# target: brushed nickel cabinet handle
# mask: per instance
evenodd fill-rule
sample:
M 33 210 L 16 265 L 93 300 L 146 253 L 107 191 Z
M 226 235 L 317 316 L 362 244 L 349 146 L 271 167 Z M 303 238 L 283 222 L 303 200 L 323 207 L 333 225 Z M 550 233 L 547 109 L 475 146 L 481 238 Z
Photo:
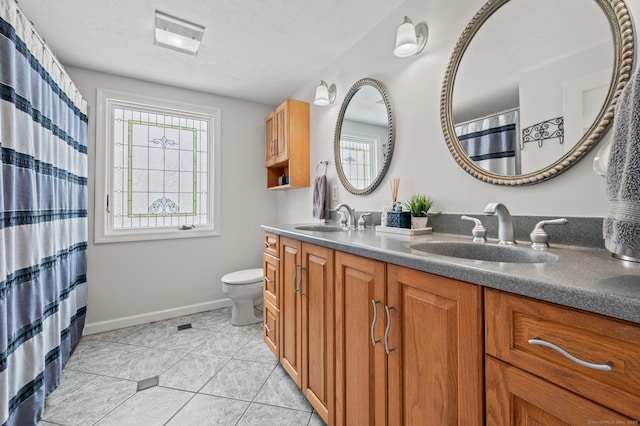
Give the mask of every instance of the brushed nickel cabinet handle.
M 372 300 L 373 312 L 373 320 L 372 320 L 370 333 L 373 346 L 375 346 L 379 341 L 380 343 L 380 339 L 375 339 L 374 331 L 377 320 L 377 309 L 376 304 L 381 303 L 380 301 Z
M 293 273 L 293 279 L 292 284 L 293 292 L 295 293 L 297 292 L 296 285 L 297 277 L 297 273 L 298 265 L 294 264 Z
M 528 343 L 532 345 L 538 345 L 550 348 L 558 352 L 567 358 L 576 363 L 587 368 L 603 371 L 611 371 L 613 367 L 613 362 L 607 361 L 603 364 L 596 364 L 585 361 L 578 358 L 568 352 L 562 348 L 554 344 L 538 338 L 530 339 L 529 338 Z
M 269 334 L 272 333 L 273 330 L 269 328 L 271 327 L 268 326 L 268 324 L 264 324 L 264 327 Z
M 305 295 L 302 291 L 303 278 L 304 276 L 303 271 L 307 270 L 301 265 L 299 265 L 300 270 L 299 275 L 299 284 L 297 290 L 297 291 L 300 296 L 304 296 Z
M 391 319 L 390 310 L 396 309 L 393 307 L 385 306 L 385 310 L 387 318 L 387 322 L 384 336 L 384 340 L 385 350 L 387 354 L 389 354 L 394 351 L 394 348 L 389 348 L 388 338 L 391 325 Z

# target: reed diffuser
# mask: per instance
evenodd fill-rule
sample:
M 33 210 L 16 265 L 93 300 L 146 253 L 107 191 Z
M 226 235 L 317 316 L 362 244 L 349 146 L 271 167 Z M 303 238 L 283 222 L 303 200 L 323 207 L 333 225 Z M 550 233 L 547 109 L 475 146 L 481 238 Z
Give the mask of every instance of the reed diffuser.
M 411 228 L 411 217 L 410 212 L 402 212 L 402 203 L 397 201 L 400 178 L 394 178 L 390 180 L 390 184 L 393 202 L 393 206 L 391 211 L 387 212 L 387 226 L 391 227 L 400 228 Z
M 399 185 L 400 183 L 400 179 L 398 178 L 394 178 L 390 180 L 390 184 L 392 197 L 393 205 L 392 209 L 395 211 L 398 205 L 397 201 Z

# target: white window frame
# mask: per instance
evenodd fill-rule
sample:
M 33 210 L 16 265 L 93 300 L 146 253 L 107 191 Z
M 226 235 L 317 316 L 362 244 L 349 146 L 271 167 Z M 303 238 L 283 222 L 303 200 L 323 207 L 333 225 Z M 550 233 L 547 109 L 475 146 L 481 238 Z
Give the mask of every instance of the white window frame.
M 352 130 L 343 132 L 343 134 L 345 139 L 350 139 L 357 142 L 370 144 L 369 159 L 369 171 L 368 182 L 361 188 L 365 188 L 370 185 L 374 181 L 373 172 L 375 170 L 381 170 L 382 166 L 377 154 L 381 150 L 380 143 L 380 137 L 377 135 L 372 133 L 368 133 Z
M 97 93 L 95 209 L 94 220 L 94 240 L 95 244 L 104 243 L 216 236 L 220 235 L 220 129 L 221 113 L 220 109 L 155 98 L 98 88 Z M 142 108 L 151 109 L 159 113 L 179 115 L 188 115 L 208 122 L 207 142 L 208 146 L 208 194 L 207 198 L 208 208 L 208 224 L 185 230 L 174 228 L 146 228 L 114 229 L 108 203 L 113 197 L 112 175 L 113 161 L 113 127 L 112 112 L 115 106 L 127 108 Z

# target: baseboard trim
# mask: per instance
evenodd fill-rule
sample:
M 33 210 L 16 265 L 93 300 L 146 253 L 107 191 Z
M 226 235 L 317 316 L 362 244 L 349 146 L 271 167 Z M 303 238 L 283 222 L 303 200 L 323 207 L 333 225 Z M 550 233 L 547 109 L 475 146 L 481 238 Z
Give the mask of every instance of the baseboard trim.
M 110 320 L 89 323 L 85 324 L 83 335 L 89 335 L 131 326 L 178 317 L 179 316 L 192 314 L 230 306 L 232 306 L 231 300 L 227 298 L 217 300 L 174 308 L 142 314 L 118 318 Z

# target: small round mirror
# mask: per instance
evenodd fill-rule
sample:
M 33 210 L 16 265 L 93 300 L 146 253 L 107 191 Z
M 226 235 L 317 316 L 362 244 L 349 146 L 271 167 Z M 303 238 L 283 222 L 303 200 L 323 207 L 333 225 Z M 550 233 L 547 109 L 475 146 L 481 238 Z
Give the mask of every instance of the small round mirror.
M 380 183 L 389 167 L 393 151 L 394 141 L 394 127 L 390 101 L 385 88 L 378 80 L 366 78 L 358 81 L 349 90 L 343 102 L 336 125 L 334 145 L 334 155 L 337 172 L 340 180 L 344 187 L 352 194 L 363 195 L 371 193 Z

